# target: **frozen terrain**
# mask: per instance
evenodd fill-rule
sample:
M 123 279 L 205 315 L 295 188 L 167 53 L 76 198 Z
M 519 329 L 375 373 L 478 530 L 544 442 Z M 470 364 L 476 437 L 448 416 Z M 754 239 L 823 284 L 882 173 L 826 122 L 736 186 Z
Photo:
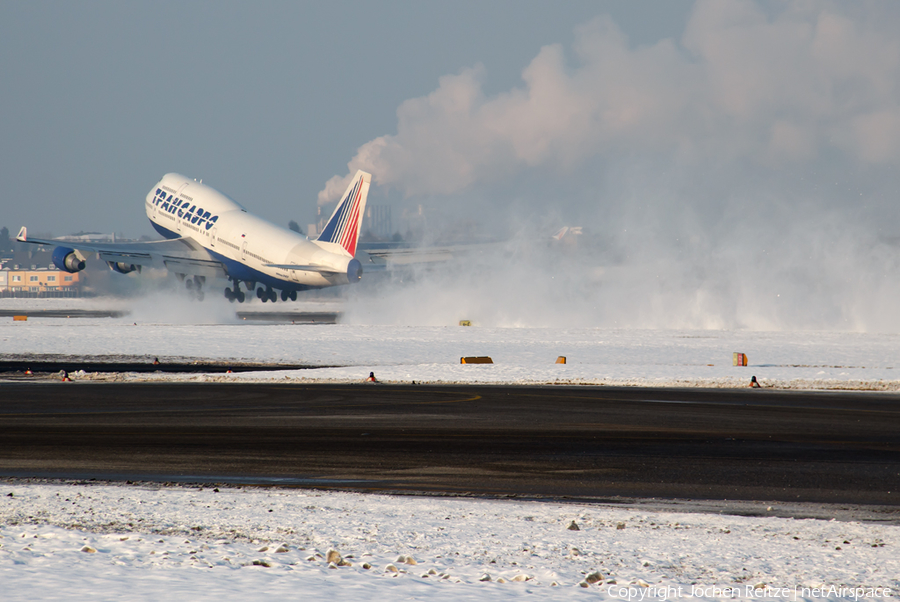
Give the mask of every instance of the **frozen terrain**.
M 0 318 L 0 359 L 24 359 L 51 356 L 73 360 L 74 379 L 131 380 L 232 380 L 271 379 L 310 382 L 360 382 L 373 370 L 381 382 L 484 383 L 535 383 L 727 387 L 746 386 L 754 374 L 765 387 L 827 389 L 900 390 L 900 335 L 841 332 L 774 332 L 703 330 L 644 330 L 597 328 L 503 328 L 479 326 L 402 326 L 369 324 L 301 325 L 242 321 L 235 318 L 233 305 L 211 303 L 164 311 L 157 306 L 166 303 L 164 296 L 138 305 L 124 318 L 30 318 L 26 323 Z M 322 367 L 308 370 L 211 375 L 127 374 L 77 374 L 77 360 L 98 357 L 151 362 L 155 356 L 162 361 L 203 360 L 287 363 Z M 325 311 L 335 309 L 335 301 L 303 306 L 284 304 L 253 309 Z M 84 306 L 86 300 L 39 300 L 40 307 Z M 494 365 L 460 365 L 461 356 L 491 356 Z M 749 367 L 733 367 L 733 352 L 748 354 Z M 30 300 L 5 299 L 0 306 L 19 307 Z M 558 356 L 566 356 L 566 365 L 555 363 Z M 92 309 L 103 303 L 91 300 Z M 185 323 L 171 323 L 174 316 Z
M 900 585 L 900 526 L 855 522 L 656 512 L 611 506 L 501 500 L 408 497 L 279 489 L 149 485 L 63 484 L 10 482 L 0 485 L 0 577 L 4 600 L 246 600 L 279 596 L 294 599 L 336 600 L 629 599 L 746 599 L 796 600 L 896 598 Z
M 637 507 L 498 500 L 393 496 L 262 488 L 44 483 L 12 480 L 0 485 L 0 588 L 4 600 L 238 600 L 268 598 L 356 600 L 578 599 L 667 600 L 679 599 L 860 600 L 895 598 L 900 587 L 900 525 L 853 521 L 846 509 L 822 507 L 816 516 L 839 516 L 842 521 L 674 512 Z M 305 382 L 359 382 L 373 370 L 382 382 L 533 383 L 738 387 L 755 374 L 765 386 L 789 388 L 900 390 L 899 335 L 865 333 L 643 330 L 576 328 L 421 326 L 364 324 L 296 325 L 236 320 L 233 307 L 214 304 L 160 308 L 164 298 L 145 299 L 124 318 L 32 318 L 22 323 L 0 318 L 0 359 L 58 359 L 79 360 L 267 362 L 315 366 L 304 370 L 209 375 L 73 373 L 74 380 L 271 380 Z M 103 308 L 97 300 L 29 300 L 30 308 Z M 460 356 L 491 355 L 493 365 L 459 365 Z M 732 366 L 732 352 L 747 353 L 750 367 Z M 335 311 L 334 301 L 324 302 L 297 310 Z M 0 308 L 21 308 L 24 300 L 0 300 Z

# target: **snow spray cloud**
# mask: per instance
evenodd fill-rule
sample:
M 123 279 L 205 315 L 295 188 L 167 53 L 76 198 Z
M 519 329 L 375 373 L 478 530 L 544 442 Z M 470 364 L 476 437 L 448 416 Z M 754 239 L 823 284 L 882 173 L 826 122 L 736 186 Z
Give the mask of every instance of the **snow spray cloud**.
M 539 323 L 655 327 L 900 330 L 893 302 L 900 291 L 897 193 L 900 188 L 900 8 L 886 4 L 806 3 L 769 4 L 735 0 L 698 0 L 681 38 L 635 48 L 611 19 L 601 16 L 577 28 L 573 47 L 545 46 L 522 72 L 523 86 L 490 96 L 482 90 L 487 71 L 478 65 L 441 78 L 437 90 L 399 106 L 397 132 L 363 144 L 349 164 L 349 174 L 364 168 L 394 204 L 425 205 L 425 215 L 466 215 L 496 235 L 528 230 L 535 241 L 564 225 L 585 227 L 577 253 L 552 261 L 532 253 L 483 254 L 468 263 L 422 272 L 383 306 L 383 314 L 362 311 L 370 320 L 447 323 L 467 304 L 495 324 Z M 320 203 L 332 202 L 345 187 L 345 178 L 334 176 L 319 194 Z
M 101 272 L 102 277 L 95 276 L 91 279 L 94 292 L 103 295 L 96 298 L 97 307 L 106 309 L 112 299 L 115 308 L 127 311 L 127 316 L 122 319 L 143 323 L 187 324 L 229 324 L 238 322 L 234 305 L 229 303 L 221 293 L 221 286 L 217 286 L 212 280 L 202 302 L 190 296 L 183 283 L 172 274 L 164 270 L 144 269 L 141 274 L 124 275 Z
M 695 236 L 683 241 L 672 240 L 667 254 L 659 255 L 651 246 L 625 257 L 627 250 L 587 230 L 575 246 L 538 237 L 531 230 L 494 247 L 461 254 L 451 261 L 398 269 L 386 280 L 368 274 L 361 285 L 348 289 L 344 323 L 447 326 L 466 319 L 479 326 L 572 328 L 577 327 L 706 329 L 900 331 L 900 321 L 893 308 L 900 286 L 883 274 L 900 270 L 897 248 L 875 242 L 867 255 L 870 263 L 860 266 L 855 232 L 847 232 L 838 224 L 824 222 L 818 232 L 809 232 L 807 238 L 782 241 L 776 236 L 749 240 L 736 230 L 729 241 L 712 241 Z M 821 232 L 827 232 L 831 244 L 823 249 Z M 742 255 L 748 248 L 757 249 L 751 257 Z M 806 251 L 819 255 L 813 261 L 804 255 Z

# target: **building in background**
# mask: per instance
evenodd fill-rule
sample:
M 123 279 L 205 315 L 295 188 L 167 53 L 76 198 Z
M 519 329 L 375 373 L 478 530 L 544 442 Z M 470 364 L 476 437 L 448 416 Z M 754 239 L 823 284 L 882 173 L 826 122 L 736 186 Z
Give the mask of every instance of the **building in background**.
M 117 242 L 117 238 L 115 233 L 81 232 L 77 234 L 67 235 L 55 238 L 56 240 L 74 242 L 109 242 L 113 243 Z M 122 243 L 122 239 L 121 235 L 118 239 Z
M 366 209 L 365 221 L 363 223 L 363 229 L 378 239 L 387 240 L 392 236 L 393 232 L 391 209 L 390 205 L 369 205 Z
M 79 273 L 70 273 L 54 268 L 36 268 L 25 269 L 15 266 L 0 268 L 0 297 L 80 297 L 82 280 Z

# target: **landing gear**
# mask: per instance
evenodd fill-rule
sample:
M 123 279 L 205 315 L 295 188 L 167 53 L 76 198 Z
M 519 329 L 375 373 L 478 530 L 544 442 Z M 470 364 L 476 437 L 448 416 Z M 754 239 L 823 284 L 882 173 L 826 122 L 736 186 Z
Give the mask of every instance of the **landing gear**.
M 297 299 L 297 293 L 295 290 L 291 290 L 293 291 L 290 291 L 289 297 L 291 301 L 296 301 Z
M 245 294 L 237 288 L 236 292 L 231 289 L 226 287 L 225 290 L 225 297 L 231 302 L 237 301 L 242 304 L 245 300 Z
M 277 299 L 277 293 L 270 287 L 265 288 L 259 287 L 256 291 L 257 297 L 264 302 L 270 301 L 274 303 Z
M 288 300 L 289 296 L 289 292 L 286 290 L 282 290 L 281 293 L 281 300 L 286 302 Z
M 240 284 L 238 280 L 232 280 L 233 284 L 234 284 L 233 289 L 226 287 L 224 291 L 225 298 L 232 302 L 237 301 L 242 304 L 245 300 L 245 296 L 244 292 L 240 290 Z
M 185 285 L 191 297 L 199 301 L 204 299 L 205 295 L 202 289 L 202 286 L 205 281 L 205 277 L 201 276 L 195 276 L 192 278 L 184 278 Z

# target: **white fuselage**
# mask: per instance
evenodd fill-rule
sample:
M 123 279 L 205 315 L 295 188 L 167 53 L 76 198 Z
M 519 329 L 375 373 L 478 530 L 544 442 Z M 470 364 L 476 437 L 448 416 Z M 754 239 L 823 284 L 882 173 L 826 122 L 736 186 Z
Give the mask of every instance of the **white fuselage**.
M 166 238 L 186 238 L 207 251 L 212 258 L 223 263 L 230 278 L 241 281 L 258 282 L 283 290 L 298 290 L 331 286 L 348 283 L 348 267 L 353 257 L 338 245 L 310 240 L 305 236 L 252 215 L 242 206 L 217 190 L 179 174 L 166 174 L 146 196 L 146 213 L 154 228 Z M 279 265 L 316 266 L 318 271 L 273 267 Z

